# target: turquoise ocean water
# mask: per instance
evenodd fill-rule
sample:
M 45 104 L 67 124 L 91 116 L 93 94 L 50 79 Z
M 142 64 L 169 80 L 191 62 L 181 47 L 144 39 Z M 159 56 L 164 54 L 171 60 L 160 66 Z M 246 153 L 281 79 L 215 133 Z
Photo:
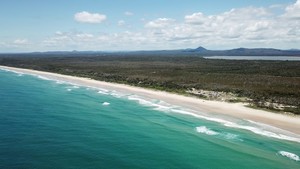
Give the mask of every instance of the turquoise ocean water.
M 300 144 L 298 139 L 291 136 L 281 135 L 265 130 L 272 127 L 247 121 L 239 121 L 235 119 L 222 119 L 213 115 L 202 114 L 197 117 L 193 114 L 175 106 L 171 106 L 158 100 L 147 100 L 131 94 L 124 94 L 103 89 L 96 89 L 70 84 L 35 76 L 0 70 L 0 168 L 87 168 L 126 169 L 144 168 L 163 169 L 252 169 L 287 169 L 300 168 Z

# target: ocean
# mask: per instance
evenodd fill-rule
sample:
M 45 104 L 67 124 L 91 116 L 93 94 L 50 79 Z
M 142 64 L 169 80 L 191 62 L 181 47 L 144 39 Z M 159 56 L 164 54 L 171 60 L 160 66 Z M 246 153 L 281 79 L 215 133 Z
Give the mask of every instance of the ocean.
M 58 168 L 62 169 L 75 168 L 136 169 L 222 169 L 300 169 L 300 143 L 299 139 L 289 135 L 278 134 L 273 131 L 265 130 L 273 127 L 245 120 L 241 120 L 204 113 L 197 115 L 181 107 L 156 100 L 147 99 L 133 94 L 126 94 L 104 89 L 94 88 L 48 79 L 43 77 L 19 73 L 0 69 L 0 168 L 11 169 L 16 168 L 29 169 L 36 168 L 46 169 Z

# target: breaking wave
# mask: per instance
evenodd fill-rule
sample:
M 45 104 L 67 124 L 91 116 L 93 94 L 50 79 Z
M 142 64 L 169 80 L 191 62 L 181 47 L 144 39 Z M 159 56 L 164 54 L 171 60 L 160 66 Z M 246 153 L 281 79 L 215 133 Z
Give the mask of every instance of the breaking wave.
M 214 131 L 210 129 L 205 126 L 199 126 L 201 127 L 196 127 L 196 130 L 197 132 L 209 135 L 218 135 L 219 133 Z
M 237 141 L 243 141 L 243 139 L 239 138 L 239 136 L 235 134 L 224 132 L 219 132 L 215 131 L 212 129 L 208 128 L 205 126 L 198 126 L 200 127 L 196 127 L 196 131 L 199 133 L 208 135 L 213 136 L 218 136 L 220 138 L 228 140 Z
M 285 151 L 279 151 L 278 153 L 282 156 L 283 156 L 296 161 L 300 161 L 300 160 L 299 156 L 293 153 Z
M 108 102 L 103 102 L 102 105 L 107 106 L 111 104 Z
M 169 104 L 165 102 L 152 102 L 154 101 L 144 99 L 144 98 L 133 95 L 128 97 L 129 100 L 133 100 L 138 102 L 139 104 L 151 107 L 155 110 L 157 110 L 170 113 L 175 113 L 187 115 L 202 119 L 219 123 L 227 127 L 241 129 L 250 131 L 256 134 L 272 138 L 291 141 L 300 143 L 300 137 L 299 137 L 294 134 L 277 128 L 272 126 L 273 127 L 263 127 L 253 122 L 249 121 L 242 121 L 241 124 L 240 123 L 231 121 L 220 118 L 212 117 L 203 113 L 198 112 L 191 110 L 185 110 L 180 108 L 180 107 Z M 233 135 L 227 135 L 227 137 L 236 137 Z M 284 133 L 286 134 L 281 134 Z
M 24 74 L 24 73 L 17 71 L 11 70 L 4 68 L 0 67 L 0 70 L 2 70 L 6 72 L 11 72 L 17 74 L 19 76 L 23 76 Z
M 108 91 L 104 90 L 98 90 L 98 92 L 97 93 L 105 95 L 109 95 Z

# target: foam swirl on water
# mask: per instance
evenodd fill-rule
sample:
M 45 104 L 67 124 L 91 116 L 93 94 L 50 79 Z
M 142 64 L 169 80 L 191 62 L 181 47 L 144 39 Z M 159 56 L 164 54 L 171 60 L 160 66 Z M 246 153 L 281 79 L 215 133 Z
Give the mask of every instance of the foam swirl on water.
M 205 126 L 198 126 L 200 127 L 196 127 L 196 131 L 199 133 L 204 134 L 211 136 L 217 136 L 219 138 L 228 140 L 233 141 L 243 141 L 243 139 L 240 139 L 238 135 L 230 133 L 224 132 L 218 132 Z
M 199 126 L 201 127 L 196 127 L 197 132 L 202 133 L 209 135 L 218 135 L 219 133 L 209 129 L 205 126 Z
M 97 93 L 105 95 L 108 95 L 108 93 L 104 91 L 100 90 L 97 92 Z
M 285 151 L 279 151 L 278 153 L 283 156 L 296 161 L 300 161 L 300 159 L 298 155 Z
M 111 104 L 107 102 L 103 102 L 102 105 L 107 106 Z

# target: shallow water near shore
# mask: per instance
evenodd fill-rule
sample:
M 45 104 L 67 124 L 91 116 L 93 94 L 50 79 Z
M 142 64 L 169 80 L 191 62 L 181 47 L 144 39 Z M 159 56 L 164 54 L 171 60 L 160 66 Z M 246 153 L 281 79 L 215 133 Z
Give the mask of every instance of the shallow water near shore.
M 58 81 L 49 80 L 45 78 L 0 70 L 0 168 L 233 168 L 299 168 L 300 142 L 271 137 L 269 132 L 266 136 L 238 126 L 247 126 L 256 131 L 264 131 L 254 122 L 232 119 L 215 115 L 209 115 L 204 112 L 198 118 L 190 111 L 156 100 L 146 100 L 133 94 L 124 94 L 113 91 L 85 87 Z

